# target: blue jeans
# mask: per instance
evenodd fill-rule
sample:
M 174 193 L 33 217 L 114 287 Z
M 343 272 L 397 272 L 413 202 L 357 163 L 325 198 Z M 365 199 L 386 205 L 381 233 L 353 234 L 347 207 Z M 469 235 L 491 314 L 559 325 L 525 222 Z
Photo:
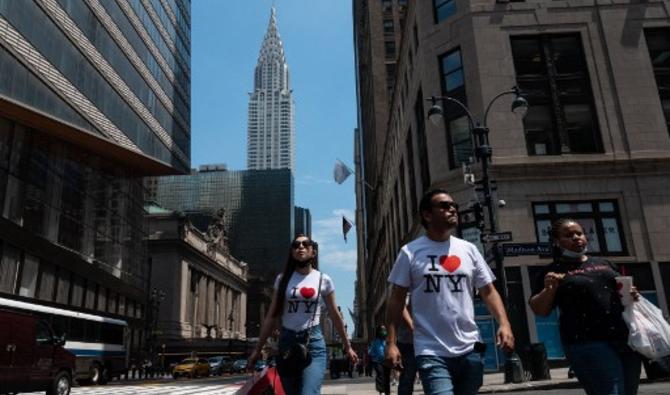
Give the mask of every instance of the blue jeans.
M 306 330 L 297 332 L 286 328 L 282 328 L 279 343 L 279 350 L 281 352 L 289 348 L 296 340 L 305 343 L 308 335 L 310 337 L 308 349 L 312 359 L 310 364 L 303 371 L 302 376 L 296 377 L 280 377 L 286 395 L 319 395 L 321 392 L 321 388 L 325 372 L 327 352 L 320 326 L 314 326 L 310 330 Z
M 414 348 L 412 343 L 396 343 L 401 354 L 403 369 L 400 374 L 398 386 L 398 395 L 410 395 L 413 393 L 414 383 L 416 375 L 416 359 L 414 353 Z
M 591 341 L 564 345 L 564 352 L 578 380 L 588 395 L 635 395 L 638 389 L 641 367 L 641 361 L 639 355 L 624 345 L 616 348 L 611 343 L 600 341 Z
M 416 356 L 417 367 L 425 395 L 473 395 L 477 393 L 483 382 L 483 377 L 484 363 L 483 354 L 475 352 L 472 352 L 458 357 Z

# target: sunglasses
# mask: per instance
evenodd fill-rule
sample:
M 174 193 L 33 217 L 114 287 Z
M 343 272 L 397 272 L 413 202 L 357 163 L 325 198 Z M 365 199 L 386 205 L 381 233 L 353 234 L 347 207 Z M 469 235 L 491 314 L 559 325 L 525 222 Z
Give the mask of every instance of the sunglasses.
M 459 210 L 459 206 L 457 203 L 450 201 L 441 201 L 434 205 L 444 210 L 449 210 L 453 208 L 454 209 L 457 211 Z
M 301 245 L 302 246 L 305 248 L 311 247 L 313 245 L 312 241 L 308 240 L 305 240 L 301 241 L 294 241 L 291 243 L 291 247 L 294 249 L 299 249 Z

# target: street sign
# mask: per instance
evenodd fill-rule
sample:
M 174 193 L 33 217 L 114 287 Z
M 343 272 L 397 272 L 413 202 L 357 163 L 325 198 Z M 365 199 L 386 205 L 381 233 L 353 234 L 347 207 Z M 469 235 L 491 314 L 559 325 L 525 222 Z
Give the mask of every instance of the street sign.
M 503 244 L 503 256 L 507 257 L 531 255 L 551 255 L 551 248 L 550 244 L 546 243 L 509 243 L 507 244 Z
M 495 242 L 512 241 L 512 232 L 498 232 L 500 233 L 482 234 L 481 238 L 483 242 Z

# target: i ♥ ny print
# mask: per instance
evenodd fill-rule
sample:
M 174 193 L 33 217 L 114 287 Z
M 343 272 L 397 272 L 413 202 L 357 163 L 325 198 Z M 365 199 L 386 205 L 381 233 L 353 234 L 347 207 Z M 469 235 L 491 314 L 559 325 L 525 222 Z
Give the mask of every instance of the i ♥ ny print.
M 299 292 L 302 297 L 306 299 L 310 299 L 316 294 L 316 290 L 314 288 L 308 287 L 302 287 Z

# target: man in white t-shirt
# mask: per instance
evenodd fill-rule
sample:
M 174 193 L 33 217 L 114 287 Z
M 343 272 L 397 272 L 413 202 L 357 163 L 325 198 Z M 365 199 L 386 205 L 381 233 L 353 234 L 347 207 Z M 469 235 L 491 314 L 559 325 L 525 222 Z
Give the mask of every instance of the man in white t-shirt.
M 411 293 L 414 334 L 414 348 L 417 366 L 425 394 L 446 394 L 465 395 L 476 394 L 483 381 L 483 351 L 480 334 L 474 318 L 474 289 L 478 290 L 480 296 L 499 325 L 495 343 L 506 351 L 514 349 L 514 336 L 501 299 L 493 284 L 495 277 L 475 245 L 451 235 L 458 225 L 458 207 L 446 190 L 437 189 L 429 192 L 422 198 L 419 209 L 422 224 L 426 230 L 426 234 L 403 246 L 387 280 L 392 284 L 391 296 L 387 303 L 388 333 L 386 360 L 394 366 L 399 367 L 401 363 L 401 356 L 396 343 L 396 329 L 400 320 L 407 292 Z

